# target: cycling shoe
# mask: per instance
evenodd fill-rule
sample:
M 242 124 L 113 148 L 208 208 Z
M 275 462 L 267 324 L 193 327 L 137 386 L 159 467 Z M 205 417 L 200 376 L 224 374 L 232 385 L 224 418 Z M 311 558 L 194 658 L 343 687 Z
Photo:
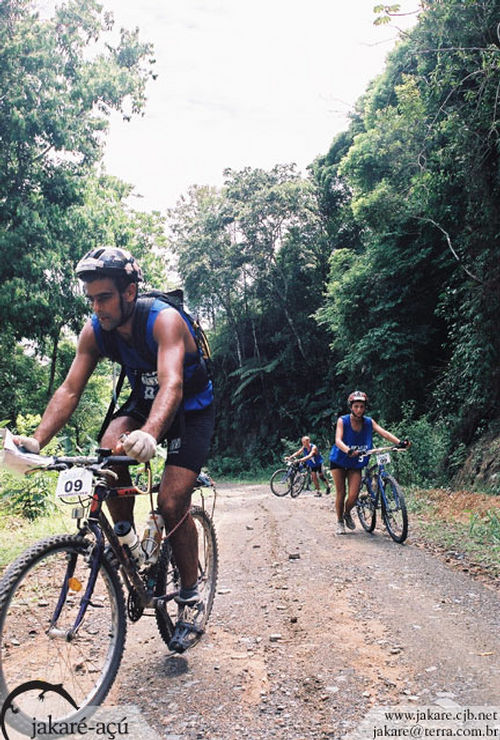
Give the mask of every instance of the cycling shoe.
M 173 634 L 168 646 L 171 651 L 179 653 L 183 653 L 197 642 L 203 633 L 204 615 L 205 610 L 203 601 L 199 600 L 185 604 L 179 604 L 179 613 Z

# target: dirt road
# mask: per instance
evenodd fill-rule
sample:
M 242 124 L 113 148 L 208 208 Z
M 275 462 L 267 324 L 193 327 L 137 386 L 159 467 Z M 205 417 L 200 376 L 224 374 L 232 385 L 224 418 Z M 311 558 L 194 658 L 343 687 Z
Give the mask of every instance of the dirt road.
M 357 728 L 372 706 L 451 707 L 500 705 L 500 655 L 498 592 L 455 569 L 421 547 L 410 537 L 404 546 L 393 543 L 379 526 L 371 537 L 359 529 L 343 537 L 335 536 L 332 497 L 317 498 L 306 492 L 296 500 L 275 498 L 266 486 L 221 486 L 215 518 L 220 554 L 218 589 L 208 630 L 200 644 L 184 656 L 171 656 L 158 638 L 153 618 L 130 625 L 126 654 L 109 702 L 137 704 L 151 727 L 168 740 L 263 738 L 341 738 Z M 365 737 L 374 738 L 373 729 Z

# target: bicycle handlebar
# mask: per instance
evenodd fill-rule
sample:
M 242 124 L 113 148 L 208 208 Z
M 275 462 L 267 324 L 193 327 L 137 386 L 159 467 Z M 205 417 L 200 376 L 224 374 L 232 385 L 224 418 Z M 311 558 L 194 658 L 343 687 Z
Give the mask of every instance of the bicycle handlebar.
M 369 456 L 373 454 L 384 452 L 391 451 L 401 452 L 406 450 L 408 448 L 403 448 L 396 445 L 391 445 L 393 446 L 388 446 L 370 449 L 365 451 L 359 450 L 358 451 L 359 454 L 356 456 L 359 460 Z
M 61 470 L 66 468 L 77 467 L 92 468 L 98 465 L 97 469 L 110 465 L 125 465 L 129 466 L 142 464 L 134 458 L 126 456 L 109 454 L 111 455 L 87 456 L 59 456 L 46 459 L 52 459 L 52 462 L 45 466 L 43 470 Z
M 394 451 L 401 452 L 406 450 L 406 448 L 403 448 L 395 446 L 385 446 L 387 447 L 374 448 L 370 450 L 365 451 L 362 455 L 371 455 L 371 454 L 383 452 L 388 451 Z
M 88 468 L 93 467 L 99 469 L 111 465 L 125 465 L 129 466 L 141 464 L 132 457 L 121 455 L 113 455 L 112 449 L 102 448 L 98 449 L 96 454 L 89 456 L 50 456 L 31 453 L 14 443 L 12 435 L 5 427 L 0 432 L 0 438 L 3 438 L 3 447 L 0 451 L 0 465 L 19 473 L 34 472 L 38 470 L 50 470 L 54 471 L 77 466 Z

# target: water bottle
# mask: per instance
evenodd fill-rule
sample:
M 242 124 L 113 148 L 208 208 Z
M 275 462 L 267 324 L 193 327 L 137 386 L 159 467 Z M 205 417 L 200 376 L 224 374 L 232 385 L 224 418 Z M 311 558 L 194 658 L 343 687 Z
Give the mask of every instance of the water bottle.
M 142 540 L 142 548 L 148 563 L 155 563 L 159 556 L 164 524 L 164 521 L 161 515 L 157 512 L 150 512 L 145 528 Z
M 138 537 L 130 522 L 126 521 L 116 522 L 114 526 L 114 530 L 121 545 L 127 545 L 130 552 L 131 556 L 138 565 L 141 565 L 144 561 L 144 554 Z

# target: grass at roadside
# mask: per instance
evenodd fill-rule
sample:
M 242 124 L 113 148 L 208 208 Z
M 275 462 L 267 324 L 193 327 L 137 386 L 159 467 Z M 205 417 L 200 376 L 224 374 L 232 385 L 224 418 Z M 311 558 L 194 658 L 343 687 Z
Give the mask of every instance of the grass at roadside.
M 33 543 L 50 535 L 75 531 L 68 511 L 54 507 L 54 510 L 45 516 L 40 517 L 31 522 L 25 519 L 8 515 L 4 511 L 0 511 L 0 568 L 4 568 L 25 549 Z
M 450 558 L 471 567 L 485 569 L 491 577 L 500 576 L 500 498 L 493 496 L 463 492 L 452 492 L 444 490 L 430 490 L 413 489 L 405 492 L 412 527 L 418 539 L 423 541 L 426 545 L 439 549 Z
M 71 519 L 71 505 L 55 504 L 49 513 L 32 521 L 8 515 L 4 510 L 0 509 L 0 572 L 24 550 L 32 544 L 53 534 L 76 533 L 76 520 Z M 139 525 L 139 532 L 150 508 L 149 496 L 137 496 L 135 506 L 135 516 Z

